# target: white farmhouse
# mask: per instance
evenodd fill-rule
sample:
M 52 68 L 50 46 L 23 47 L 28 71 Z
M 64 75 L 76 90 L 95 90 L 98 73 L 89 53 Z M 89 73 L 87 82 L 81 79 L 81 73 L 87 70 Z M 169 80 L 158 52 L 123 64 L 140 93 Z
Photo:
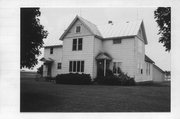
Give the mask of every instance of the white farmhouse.
M 61 36 L 59 39 L 63 41 L 63 45 L 59 45 L 49 46 L 44 47 L 44 58 L 41 59 L 41 61 L 44 61 L 43 74 L 44 77 L 49 76 L 54 77 L 58 74 L 70 73 L 83 73 L 90 74 L 92 79 L 96 78 L 98 76 L 106 76 L 107 70 L 111 70 L 114 74 L 118 74 L 120 69 L 129 76 L 134 78 L 136 82 L 152 80 L 160 81 L 164 80 L 164 72 L 154 64 L 154 63 L 149 57 L 145 55 L 145 47 L 148 43 L 143 22 L 144 21 L 127 22 L 118 24 L 114 24 L 110 21 L 105 25 L 97 27 L 97 26 L 81 17 L 76 16 L 72 22 L 69 26 Z

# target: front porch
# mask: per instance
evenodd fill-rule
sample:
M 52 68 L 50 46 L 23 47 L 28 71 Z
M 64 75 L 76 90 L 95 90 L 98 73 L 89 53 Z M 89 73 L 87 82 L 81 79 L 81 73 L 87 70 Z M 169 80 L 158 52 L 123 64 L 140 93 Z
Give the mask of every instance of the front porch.
M 97 68 L 97 77 L 101 77 L 104 76 L 105 77 L 110 69 L 110 63 L 112 60 L 112 58 L 106 53 L 100 53 L 96 56 Z
M 43 77 L 52 77 L 52 65 L 54 61 L 53 59 L 49 58 L 42 58 L 39 60 L 44 62 L 45 69 L 43 71 Z

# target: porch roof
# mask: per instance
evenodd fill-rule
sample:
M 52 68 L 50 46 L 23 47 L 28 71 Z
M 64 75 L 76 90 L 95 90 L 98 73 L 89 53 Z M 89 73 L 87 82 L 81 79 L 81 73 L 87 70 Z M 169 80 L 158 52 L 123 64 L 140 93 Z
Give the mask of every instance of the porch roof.
M 44 58 L 44 57 L 39 60 L 42 61 L 46 63 L 50 63 L 54 62 L 54 60 L 50 58 Z
M 96 60 L 106 59 L 107 60 L 112 60 L 112 59 L 108 54 L 104 53 L 100 53 L 96 56 Z

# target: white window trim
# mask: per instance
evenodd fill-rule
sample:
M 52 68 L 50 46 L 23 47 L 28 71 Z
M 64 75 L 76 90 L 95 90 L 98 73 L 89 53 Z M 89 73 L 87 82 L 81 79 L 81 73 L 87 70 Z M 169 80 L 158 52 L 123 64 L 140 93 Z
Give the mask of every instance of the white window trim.
M 72 51 L 82 51 L 83 49 L 83 38 L 79 37 L 81 38 L 73 38 L 72 41 Z M 73 50 L 73 40 L 76 39 L 77 41 L 76 48 L 77 49 Z M 79 39 L 82 39 L 82 49 L 80 50 L 78 50 L 79 43 Z
M 75 28 L 75 32 L 76 34 L 81 33 L 81 26 L 79 25 L 78 24 Z M 77 32 L 77 27 L 80 27 L 80 32 Z
M 62 69 L 62 63 L 61 62 L 58 62 L 57 65 L 57 69 L 60 70 Z M 61 64 L 61 68 L 58 68 L 59 67 L 58 64 L 60 63 Z
M 68 73 L 70 73 L 84 73 L 85 72 L 85 61 L 84 60 L 69 60 L 69 65 L 70 65 L 70 62 L 72 62 L 72 71 Z M 77 62 L 80 61 L 80 71 L 78 72 L 77 71 Z M 81 61 L 84 61 L 84 71 L 82 72 L 81 71 L 81 64 L 82 66 Z M 73 69 L 74 68 L 73 65 L 74 67 L 73 62 L 75 61 L 76 63 L 76 71 L 74 72 Z M 69 66 L 69 67 L 70 67 L 70 66 Z

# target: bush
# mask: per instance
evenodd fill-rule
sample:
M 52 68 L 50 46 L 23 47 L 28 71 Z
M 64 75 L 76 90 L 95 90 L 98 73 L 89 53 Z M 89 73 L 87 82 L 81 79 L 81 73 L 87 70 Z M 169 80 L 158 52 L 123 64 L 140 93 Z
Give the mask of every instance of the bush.
M 45 81 L 49 81 L 50 82 L 55 80 L 55 77 L 44 77 L 45 79 Z
M 134 78 L 129 77 L 128 75 L 123 73 L 124 72 L 120 72 L 118 76 L 112 75 L 111 74 L 104 77 L 99 77 L 95 78 L 95 82 L 99 83 L 97 84 L 108 85 L 119 85 L 128 86 L 135 85 L 135 81 Z
M 91 79 L 90 74 L 83 74 L 73 73 L 70 73 L 66 74 L 60 74 L 56 76 L 56 83 L 59 84 L 91 84 Z

